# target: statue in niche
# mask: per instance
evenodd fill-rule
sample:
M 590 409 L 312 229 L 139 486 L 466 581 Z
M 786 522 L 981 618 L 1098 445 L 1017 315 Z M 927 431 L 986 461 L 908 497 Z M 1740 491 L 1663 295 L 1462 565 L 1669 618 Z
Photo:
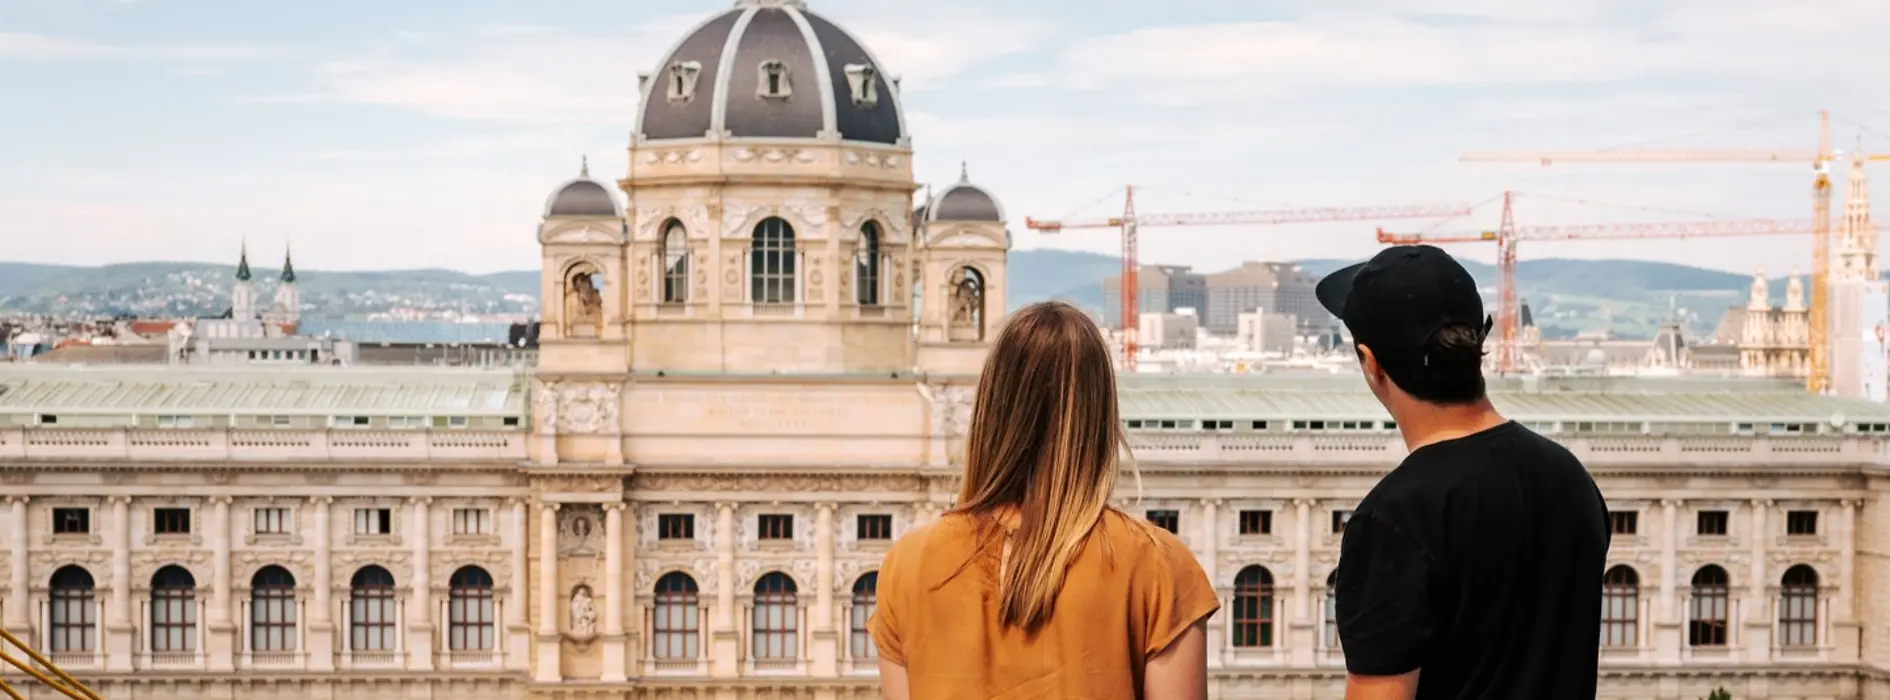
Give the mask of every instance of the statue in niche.
M 570 629 L 573 637 L 581 639 L 587 639 L 596 635 L 596 609 L 588 588 L 580 585 L 573 591 L 570 602 Z
M 949 336 L 952 341 L 977 341 L 983 339 L 983 280 L 977 271 L 969 267 L 961 267 L 954 271 L 950 281 Z
M 594 338 L 601 335 L 602 319 L 601 275 L 587 267 L 580 267 L 568 277 L 565 292 L 564 315 L 567 337 Z

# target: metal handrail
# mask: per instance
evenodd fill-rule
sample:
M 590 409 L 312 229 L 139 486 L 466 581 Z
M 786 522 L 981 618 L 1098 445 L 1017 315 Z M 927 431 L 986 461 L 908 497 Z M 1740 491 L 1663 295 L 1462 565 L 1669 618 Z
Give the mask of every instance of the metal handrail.
M 100 696 L 3 628 L 0 628 L 0 639 L 6 643 L 0 645 L 0 660 L 20 670 L 57 692 L 73 700 L 104 700 Z M 0 677 L 0 691 L 13 700 L 24 700 L 24 696 Z M 23 661 L 8 653 L 5 644 L 15 646 L 28 657 L 29 661 Z

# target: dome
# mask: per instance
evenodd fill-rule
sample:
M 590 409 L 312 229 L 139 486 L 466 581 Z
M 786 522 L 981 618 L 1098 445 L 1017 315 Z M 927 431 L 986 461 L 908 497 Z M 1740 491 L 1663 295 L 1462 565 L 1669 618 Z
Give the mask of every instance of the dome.
M 616 200 L 607 187 L 590 179 L 587 161 L 578 178 L 557 189 L 547 202 L 545 217 L 619 217 L 621 213 Z
M 733 138 L 814 138 L 831 132 L 848 141 L 901 145 L 905 135 L 897 88 L 868 49 L 845 30 L 807 9 L 801 0 L 740 0 L 733 10 L 710 19 L 688 34 L 667 54 L 645 85 L 638 132 L 648 140 L 699 139 L 718 132 Z
M 922 210 L 927 221 L 953 221 L 1002 222 L 1006 220 L 1001 204 L 992 195 L 969 181 L 967 171 L 961 167 L 961 179 L 939 196 L 927 207 Z

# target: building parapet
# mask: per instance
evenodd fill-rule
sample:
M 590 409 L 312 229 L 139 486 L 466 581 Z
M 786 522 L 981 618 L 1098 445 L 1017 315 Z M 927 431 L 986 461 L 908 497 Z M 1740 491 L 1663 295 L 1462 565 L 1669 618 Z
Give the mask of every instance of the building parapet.
M 524 431 L 456 430 L 308 430 L 87 428 L 61 429 L 39 427 L 0 429 L 0 460 L 116 460 L 140 463 L 195 462 L 356 462 L 365 460 L 398 462 L 459 461 L 520 461 L 526 456 Z
M 1854 436 L 1577 436 L 1557 439 L 1589 467 L 1707 465 L 1785 467 L 1842 467 L 1890 464 L 1890 448 L 1883 438 Z M 1398 435 L 1292 435 L 1153 433 L 1129 433 L 1134 458 L 1141 463 L 1153 465 L 1184 465 L 1279 462 L 1310 466 L 1354 466 L 1364 464 L 1393 465 L 1408 452 Z

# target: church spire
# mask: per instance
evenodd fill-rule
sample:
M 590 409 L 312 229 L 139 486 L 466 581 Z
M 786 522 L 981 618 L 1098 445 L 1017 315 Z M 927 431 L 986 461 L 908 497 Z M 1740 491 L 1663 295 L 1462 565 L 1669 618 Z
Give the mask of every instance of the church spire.
M 588 166 L 588 155 L 583 155 L 581 158 L 581 162 L 580 179 L 589 179 L 590 177 Z
M 285 284 L 293 284 L 297 281 L 292 262 L 292 254 L 287 245 L 285 243 L 285 256 L 280 281 Z
M 1863 158 L 1853 154 L 1842 221 L 1838 229 L 1836 256 L 1838 264 L 1836 272 L 1838 279 L 1861 280 L 1876 280 L 1879 276 L 1877 256 L 1878 236 L 1871 212 L 1867 178 Z
M 242 245 L 237 269 L 235 275 L 236 280 L 240 282 L 250 282 L 252 275 L 247 259 L 246 238 Z

